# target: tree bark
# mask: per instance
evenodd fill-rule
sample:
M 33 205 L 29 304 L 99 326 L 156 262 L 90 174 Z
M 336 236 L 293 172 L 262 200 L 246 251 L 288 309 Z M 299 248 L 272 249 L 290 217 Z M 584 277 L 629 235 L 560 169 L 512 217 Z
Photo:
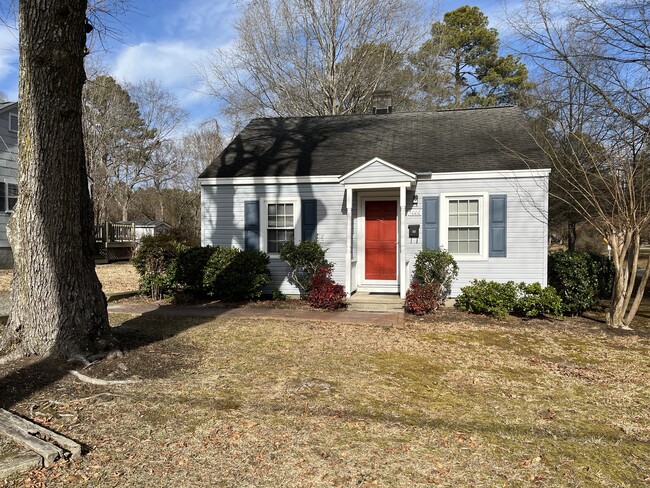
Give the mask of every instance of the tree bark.
M 567 224 L 567 250 L 571 252 L 575 251 L 576 241 L 577 240 L 576 223 L 569 221 Z
M 53 355 L 64 357 L 87 354 L 114 347 L 108 320 L 105 298 L 94 269 L 93 208 L 88 190 L 82 130 L 81 92 L 85 79 L 83 61 L 86 39 L 85 24 L 86 0 L 68 0 L 64 2 L 51 2 L 19 0 L 20 61 L 19 86 L 19 179 L 20 197 L 8 226 L 8 233 L 15 261 L 10 318 L 0 345 L 0 349 L 23 355 Z

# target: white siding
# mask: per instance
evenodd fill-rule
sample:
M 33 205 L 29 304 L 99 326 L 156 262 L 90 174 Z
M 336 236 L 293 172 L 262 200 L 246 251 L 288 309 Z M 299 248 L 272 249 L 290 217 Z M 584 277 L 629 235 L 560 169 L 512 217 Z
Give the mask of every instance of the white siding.
M 458 257 L 459 277 L 453 285 L 452 296 L 458 295 L 461 288 L 476 278 L 504 282 L 508 280 L 546 283 L 547 223 L 547 176 L 511 179 L 500 178 L 467 180 L 423 181 L 418 182 L 416 189 L 407 192 L 407 213 L 413 209 L 422 209 L 423 197 L 460 192 L 481 192 L 507 195 L 507 257 L 482 260 L 468 260 Z M 249 185 L 233 186 L 223 185 L 202 187 L 202 244 L 244 247 L 244 201 L 277 196 L 289 198 L 314 199 L 318 200 L 318 238 L 324 248 L 328 249 L 327 258 L 335 264 L 333 277 L 338 283 L 345 284 L 345 251 L 346 235 L 345 194 L 343 186 L 338 184 L 302 184 L 298 185 Z M 266 289 L 271 290 L 278 287 L 285 293 L 296 293 L 295 288 L 286 281 L 287 268 L 282 261 L 276 258 L 271 261 L 272 282 Z M 406 238 L 406 259 L 411 272 L 416 253 L 422 249 L 422 238 L 417 239 Z M 419 224 L 422 236 L 422 216 L 407 215 L 406 224 Z M 357 191 L 353 199 L 353 228 L 356 234 L 357 224 Z M 353 235 L 353 259 L 357 259 L 357 237 Z M 413 207 L 412 200 L 414 193 L 418 194 L 419 202 L 418 207 Z
M 222 185 L 202 187 L 202 233 L 201 237 L 202 245 L 236 246 L 244 249 L 244 205 L 246 201 L 277 197 L 288 198 L 317 199 L 317 230 L 318 240 L 327 251 L 326 258 L 334 264 L 333 279 L 342 285 L 345 281 L 345 264 L 346 221 L 344 189 L 339 183 L 333 184 L 269 185 L 253 185 L 231 186 Z M 272 281 L 267 287 L 267 292 L 279 287 L 284 293 L 293 294 L 297 293 L 297 289 L 287 281 L 288 268 L 282 260 L 272 257 L 270 267 Z
M 396 170 L 379 162 L 375 161 L 361 170 L 345 179 L 345 184 L 372 183 L 386 183 L 407 182 L 411 180 L 411 178 L 402 172 Z
M 484 279 L 505 282 L 511 280 L 518 282 L 539 282 L 546 286 L 547 222 L 547 189 L 548 181 L 546 177 L 531 178 L 470 180 L 418 181 L 416 192 L 419 198 L 418 208 L 422 208 L 423 197 L 458 192 L 471 192 L 475 191 L 507 195 L 507 258 L 489 258 L 485 260 L 465 260 L 457 258 L 459 270 L 458 278 L 453 285 L 452 296 L 459 295 L 461 287 L 468 285 L 474 279 Z M 406 259 L 410 262 L 411 270 L 415 254 L 422 248 L 422 238 L 418 239 L 407 239 Z M 420 224 L 420 236 L 422 236 L 422 216 L 407 216 L 407 224 Z M 410 191 L 407 198 L 407 211 L 411 208 L 412 193 Z
M 8 181 L 13 182 L 17 182 L 18 155 L 17 140 L 17 133 L 9 131 L 9 113 L 18 114 L 17 106 L 13 108 L 0 112 L 0 182 Z M 5 254 L 10 254 L 10 248 L 6 233 L 6 227 L 10 214 L 5 212 L 0 211 L 0 251 L 4 252 L 0 260 L 0 267 L 4 267 L 12 261 Z

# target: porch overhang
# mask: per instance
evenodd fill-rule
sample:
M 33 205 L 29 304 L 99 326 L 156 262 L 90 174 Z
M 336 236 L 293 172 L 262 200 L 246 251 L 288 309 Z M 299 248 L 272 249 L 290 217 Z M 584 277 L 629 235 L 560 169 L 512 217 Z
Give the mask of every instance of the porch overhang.
M 399 222 L 397 235 L 398 255 L 398 286 L 400 297 L 404 299 L 408 285 L 406 254 L 407 231 L 406 224 L 406 200 L 407 190 L 414 187 L 417 181 L 416 175 L 379 158 L 374 158 L 339 178 L 339 183 L 345 187 L 347 220 L 346 243 L 346 273 L 345 290 L 348 296 L 354 291 L 359 280 L 352 274 L 358 272 L 358 267 L 352 263 L 354 226 L 352 216 L 354 201 L 353 194 L 356 192 L 390 190 L 399 190 Z

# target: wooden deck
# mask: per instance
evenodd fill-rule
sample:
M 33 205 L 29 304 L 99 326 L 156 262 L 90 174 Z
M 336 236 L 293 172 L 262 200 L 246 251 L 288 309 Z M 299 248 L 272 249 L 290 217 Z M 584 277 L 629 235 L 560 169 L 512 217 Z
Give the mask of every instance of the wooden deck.
M 95 226 L 96 262 L 101 263 L 106 263 L 114 261 L 129 260 L 133 256 L 133 252 L 137 246 L 135 224 L 123 224 L 107 222 L 104 224 Z

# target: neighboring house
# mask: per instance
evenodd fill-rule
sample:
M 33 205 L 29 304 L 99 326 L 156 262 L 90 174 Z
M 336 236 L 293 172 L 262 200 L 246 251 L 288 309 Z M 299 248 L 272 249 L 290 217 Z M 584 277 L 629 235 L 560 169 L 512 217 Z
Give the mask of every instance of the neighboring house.
M 116 224 L 126 225 L 130 225 L 133 227 L 135 240 L 139 242 L 142 237 L 157 235 L 164 232 L 168 232 L 171 228 L 169 224 L 163 221 L 144 220 L 142 221 L 120 221 Z
M 7 237 L 6 229 L 8 220 L 13 208 L 17 201 L 18 195 L 17 173 L 18 169 L 18 143 L 17 139 L 18 123 L 18 104 L 14 102 L 0 102 L 0 268 L 13 268 L 13 260 L 10 246 Z
M 403 298 L 412 276 L 414 257 L 423 247 L 448 249 L 455 256 L 460 272 L 451 292 L 453 297 L 474 278 L 499 281 L 540 282 L 546 286 L 548 190 L 549 163 L 531 137 L 521 111 L 516 106 L 412 113 L 390 113 L 390 109 L 378 110 L 376 115 L 254 119 L 201 175 L 202 244 L 260 249 L 270 254 L 272 279 L 269 290 L 278 287 L 285 293 L 298 293 L 287 280 L 287 267 L 279 258 L 279 249 L 287 240 L 317 239 L 327 251 L 326 258 L 335 264 L 333 278 L 344 285 L 347 292 L 399 292 Z

